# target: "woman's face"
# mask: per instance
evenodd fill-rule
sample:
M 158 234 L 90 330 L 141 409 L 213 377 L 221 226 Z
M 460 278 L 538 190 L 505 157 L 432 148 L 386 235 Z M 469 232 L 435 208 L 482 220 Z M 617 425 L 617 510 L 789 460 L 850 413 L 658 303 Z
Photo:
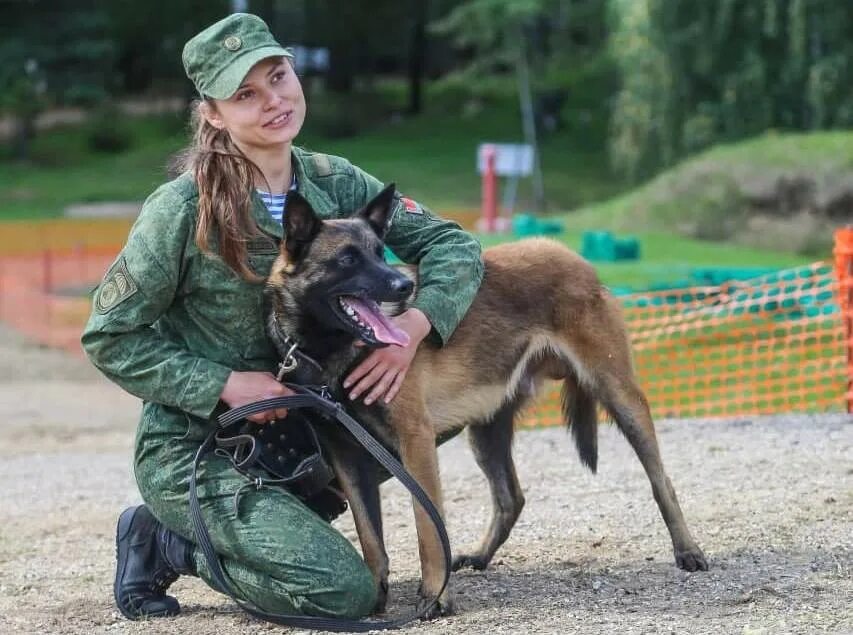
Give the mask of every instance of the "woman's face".
M 290 143 L 298 134 L 303 124 L 306 112 L 306 105 L 300 82 L 287 58 L 275 57 L 260 61 L 251 69 L 234 95 L 225 100 L 214 100 L 215 108 L 206 108 L 203 112 L 208 121 L 217 128 L 227 129 L 235 143 L 243 149 L 272 147 Z

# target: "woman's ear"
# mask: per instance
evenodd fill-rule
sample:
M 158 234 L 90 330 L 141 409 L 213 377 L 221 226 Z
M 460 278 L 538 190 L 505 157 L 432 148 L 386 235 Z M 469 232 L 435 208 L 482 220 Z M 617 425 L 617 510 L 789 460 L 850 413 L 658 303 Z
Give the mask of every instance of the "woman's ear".
M 207 100 L 200 102 L 199 111 L 202 116 L 210 125 L 219 130 L 225 129 L 225 124 L 218 111 L 212 103 Z

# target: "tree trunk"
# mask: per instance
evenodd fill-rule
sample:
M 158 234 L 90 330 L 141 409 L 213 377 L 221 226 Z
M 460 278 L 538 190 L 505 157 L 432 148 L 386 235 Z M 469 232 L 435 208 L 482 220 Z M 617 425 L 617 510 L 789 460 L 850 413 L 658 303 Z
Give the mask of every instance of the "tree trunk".
M 525 29 L 519 28 L 516 32 L 518 37 L 519 45 L 519 51 L 516 69 L 519 96 L 525 142 L 532 147 L 534 160 L 533 173 L 534 207 L 537 212 L 541 214 L 546 211 L 546 206 L 543 177 L 538 144 L 530 82 L 530 77 L 527 54 L 526 37 Z
M 30 156 L 31 143 L 35 135 L 35 118 L 26 115 L 15 118 L 14 127 L 14 150 L 13 155 L 15 159 L 23 161 L 28 160 Z
M 353 54 L 352 49 L 347 42 L 339 41 L 331 43 L 330 50 L 330 66 L 327 79 L 329 89 L 335 92 L 347 94 L 351 92 L 354 84 L 353 80 L 354 68 L 352 61 Z
M 412 13 L 413 17 L 408 64 L 409 94 L 408 112 L 413 115 L 421 113 L 423 108 L 422 97 L 422 91 L 425 68 L 427 41 L 426 34 L 427 0 L 412 0 Z

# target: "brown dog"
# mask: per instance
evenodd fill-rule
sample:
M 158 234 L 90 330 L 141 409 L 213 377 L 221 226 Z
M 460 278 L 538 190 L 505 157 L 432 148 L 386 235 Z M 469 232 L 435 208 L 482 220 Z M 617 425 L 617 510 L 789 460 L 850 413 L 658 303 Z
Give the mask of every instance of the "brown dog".
M 597 459 L 597 404 L 604 407 L 633 447 L 648 475 L 656 501 L 671 536 L 677 565 L 689 571 L 708 569 L 705 557 L 688 530 L 672 486 L 664 470 L 648 406 L 633 374 L 630 347 L 618 302 L 601 285 L 592 266 L 570 250 L 551 240 L 533 239 L 493 247 L 484 252 L 485 277 L 471 308 L 444 348 L 422 343 L 398 395 L 389 405 L 350 403 L 347 410 L 399 457 L 439 509 L 442 505 L 436 445 L 468 426 L 469 440 L 477 461 L 489 481 L 493 502 L 492 521 L 478 549 L 455 557 L 453 567 L 485 568 L 510 532 L 525 503 L 511 455 L 514 418 L 547 378 L 563 381 L 563 409 L 582 461 L 595 472 Z M 285 213 L 286 239 L 266 285 L 271 308 L 268 332 L 284 356 L 287 336 L 324 367 L 324 379 L 339 402 L 347 403 L 341 380 L 366 351 L 353 345 L 358 339 L 373 347 L 396 341 L 395 327 L 378 311 L 381 302 L 403 302 L 414 290 L 410 279 L 383 262 L 381 241 L 396 199 L 391 185 L 351 219 L 322 221 L 300 195 L 290 194 Z M 338 481 L 349 501 L 365 559 L 375 576 L 380 596 L 377 610 L 383 610 L 387 594 L 388 561 L 383 542 L 377 465 L 341 434 L 326 437 Z M 418 507 L 415 512 L 422 571 L 421 593 L 425 602 L 439 591 L 445 573 L 441 546 L 425 512 Z M 446 590 L 433 614 L 452 610 L 451 591 Z

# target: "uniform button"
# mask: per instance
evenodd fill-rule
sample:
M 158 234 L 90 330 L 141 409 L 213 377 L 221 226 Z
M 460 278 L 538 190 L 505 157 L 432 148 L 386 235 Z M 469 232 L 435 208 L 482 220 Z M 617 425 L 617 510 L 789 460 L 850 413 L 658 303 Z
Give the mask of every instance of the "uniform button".
M 242 42 L 240 38 L 232 35 L 226 38 L 223 43 L 224 47 L 228 50 L 234 52 L 238 50 L 242 47 Z

